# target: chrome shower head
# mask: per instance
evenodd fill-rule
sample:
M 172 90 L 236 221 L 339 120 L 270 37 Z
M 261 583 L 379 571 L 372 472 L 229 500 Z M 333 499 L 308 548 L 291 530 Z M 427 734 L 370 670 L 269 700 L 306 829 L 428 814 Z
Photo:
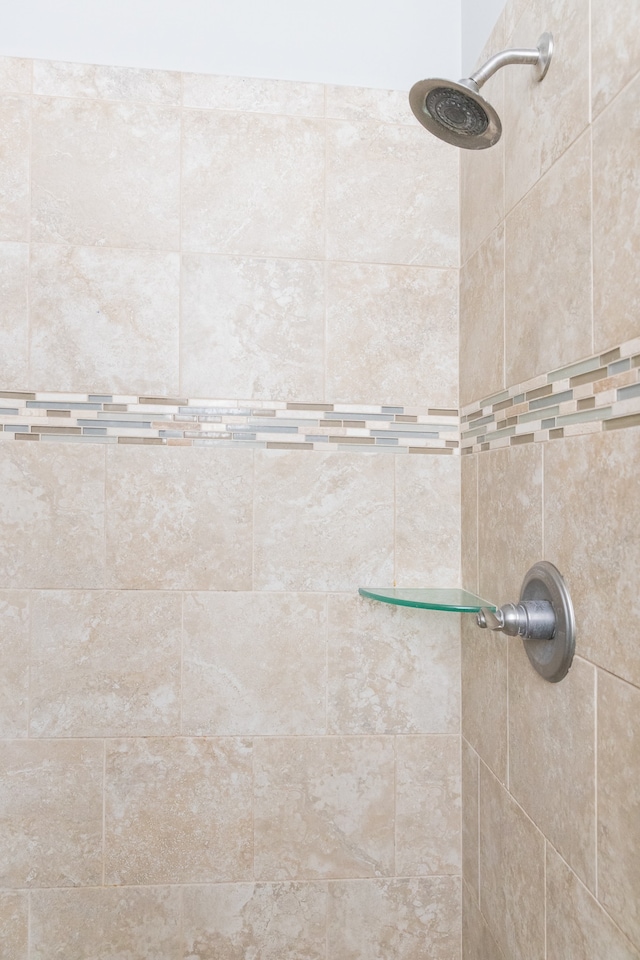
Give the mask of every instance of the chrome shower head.
M 495 55 L 470 77 L 456 82 L 439 79 L 421 80 L 410 89 L 409 100 L 412 111 L 421 124 L 437 137 L 456 146 L 469 149 L 486 149 L 500 140 L 502 129 L 500 118 L 491 104 L 480 95 L 479 89 L 499 68 L 511 64 L 530 64 L 534 66 L 536 80 L 542 80 L 548 69 L 553 50 L 553 39 L 551 33 L 545 33 L 541 37 L 537 48 L 508 50 Z

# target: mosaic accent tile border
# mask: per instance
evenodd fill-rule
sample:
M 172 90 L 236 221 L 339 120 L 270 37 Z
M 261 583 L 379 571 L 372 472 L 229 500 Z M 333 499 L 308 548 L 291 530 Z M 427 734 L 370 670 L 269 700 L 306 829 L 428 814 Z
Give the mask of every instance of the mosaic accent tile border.
M 461 411 L 461 454 L 467 454 L 486 451 L 506 446 L 553 440 L 576 435 L 640 425 L 640 337 L 607 352 L 558 369 L 466 406 Z
M 0 390 L 0 440 L 146 444 L 153 445 L 233 446 L 237 448 L 380 452 L 399 454 L 454 454 L 459 452 L 459 418 L 457 409 L 429 409 L 425 412 L 406 407 L 294 402 L 247 401 L 88 394 L 18 392 Z

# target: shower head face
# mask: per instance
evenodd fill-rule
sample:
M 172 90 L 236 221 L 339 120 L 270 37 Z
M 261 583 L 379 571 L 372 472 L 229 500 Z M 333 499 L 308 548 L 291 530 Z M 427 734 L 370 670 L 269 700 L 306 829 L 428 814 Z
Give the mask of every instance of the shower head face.
M 475 90 L 464 83 L 438 79 L 428 79 L 416 83 L 410 91 L 409 100 L 413 113 L 422 125 L 437 137 L 455 146 L 468 149 L 485 149 L 496 143 L 500 138 L 502 130 L 500 119 L 494 108 Z

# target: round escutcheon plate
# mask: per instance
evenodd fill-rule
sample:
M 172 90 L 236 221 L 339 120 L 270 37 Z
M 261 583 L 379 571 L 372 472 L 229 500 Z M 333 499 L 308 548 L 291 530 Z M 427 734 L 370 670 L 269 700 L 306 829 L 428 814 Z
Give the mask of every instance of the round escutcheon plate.
M 551 682 L 558 682 L 565 677 L 571 665 L 575 649 L 575 622 L 572 602 L 563 578 L 555 566 L 547 561 L 538 562 L 527 572 L 521 588 L 520 601 L 531 600 L 547 600 L 553 605 L 556 621 L 555 633 L 551 639 L 545 640 L 524 639 L 523 641 L 529 660 L 538 673 L 545 679 Z

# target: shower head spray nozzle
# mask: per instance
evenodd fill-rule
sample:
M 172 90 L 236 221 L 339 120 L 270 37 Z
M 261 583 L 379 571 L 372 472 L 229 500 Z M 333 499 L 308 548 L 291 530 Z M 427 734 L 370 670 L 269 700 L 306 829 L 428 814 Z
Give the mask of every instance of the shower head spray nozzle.
M 416 117 L 428 130 L 441 139 L 456 146 L 469 149 L 482 149 L 490 147 L 500 139 L 502 128 L 499 116 L 493 107 L 479 93 L 480 88 L 500 67 L 512 64 L 533 64 L 537 80 L 542 80 L 548 69 L 553 49 L 552 34 L 544 33 L 540 40 L 537 48 L 507 50 L 494 56 L 470 77 L 456 82 L 439 79 L 427 79 L 414 84 L 409 95 L 410 105 Z

